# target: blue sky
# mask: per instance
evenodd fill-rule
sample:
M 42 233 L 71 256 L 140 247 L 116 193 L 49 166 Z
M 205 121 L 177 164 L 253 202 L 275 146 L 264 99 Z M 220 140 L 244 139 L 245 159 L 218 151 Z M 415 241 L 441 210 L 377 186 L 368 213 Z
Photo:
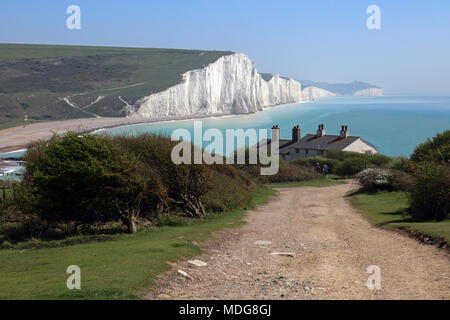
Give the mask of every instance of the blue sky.
M 386 94 L 450 94 L 450 0 L 345 0 L 272 0 L 228 0 L 224 1 L 208 0 L 130 0 L 126 1 L 86 0 L 42 0 L 38 1 L 12 0 L 3 0 L 0 13 L 0 43 L 31 43 L 95 45 L 229 50 L 248 54 L 260 72 L 274 72 L 295 78 L 334 82 L 361 80 L 382 86 Z M 66 9 L 71 3 L 81 7 L 82 30 L 67 30 L 66 25 Z M 381 8 L 381 30 L 368 30 L 366 26 L 366 8 L 373 3 Z

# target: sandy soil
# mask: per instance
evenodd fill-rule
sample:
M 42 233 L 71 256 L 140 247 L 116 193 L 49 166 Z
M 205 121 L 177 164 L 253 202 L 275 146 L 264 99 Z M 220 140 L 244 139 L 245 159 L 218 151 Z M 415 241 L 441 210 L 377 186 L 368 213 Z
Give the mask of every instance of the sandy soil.
M 108 128 L 126 125 L 150 123 L 169 121 L 175 121 L 171 118 L 155 118 L 151 119 L 145 118 L 130 118 L 118 117 L 114 118 L 102 117 L 97 118 L 75 119 L 70 120 L 56 121 L 37 123 L 0 130 L 0 152 L 7 152 L 17 150 L 26 146 L 29 142 L 40 139 L 47 139 L 51 137 L 53 132 L 61 134 L 70 131 L 78 131 L 85 130 L 90 131 L 103 128 Z M 205 116 L 199 116 L 179 117 L 175 120 L 200 119 L 205 118 Z M 207 117 L 224 116 L 212 114 Z
M 352 208 L 344 195 L 356 185 L 346 184 L 323 188 L 312 187 L 280 189 L 278 195 L 269 203 L 249 213 L 246 219 L 248 223 L 242 227 L 218 232 L 213 239 L 203 244 L 206 253 L 196 258 L 208 263 L 203 267 L 192 266 L 185 261 L 173 265 L 173 270 L 159 277 L 157 289 L 148 293 L 147 299 L 450 299 L 450 260 L 447 252 L 424 244 L 399 233 L 373 227 Z M 365 269 L 372 265 L 379 266 L 381 271 L 381 290 L 371 290 L 365 285 L 369 276 Z M 269 254 L 277 251 L 294 253 L 293 257 Z M 192 279 L 184 277 L 176 271 L 184 270 Z M 258 241 L 270 241 L 270 244 L 254 244 Z

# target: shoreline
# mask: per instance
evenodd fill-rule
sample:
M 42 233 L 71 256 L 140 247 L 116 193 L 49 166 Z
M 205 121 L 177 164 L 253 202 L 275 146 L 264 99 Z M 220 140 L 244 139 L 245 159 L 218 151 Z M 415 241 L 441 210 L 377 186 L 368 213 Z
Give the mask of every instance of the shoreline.
M 26 148 L 29 143 L 33 141 L 50 138 L 54 133 L 59 134 L 65 133 L 69 131 L 85 131 L 92 132 L 114 128 L 150 124 L 184 121 L 205 119 L 230 117 L 254 114 L 275 108 L 297 104 L 303 104 L 304 102 L 294 103 L 283 104 L 265 107 L 262 111 L 258 111 L 253 113 L 241 114 L 221 114 L 199 115 L 185 116 L 176 118 L 166 117 L 149 119 L 149 118 L 106 117 L 96 118 L 84 118 L 52 121 L 35 123 L 24 126 L 22 125 L 0 130 L 0 153 L 16 152 Z

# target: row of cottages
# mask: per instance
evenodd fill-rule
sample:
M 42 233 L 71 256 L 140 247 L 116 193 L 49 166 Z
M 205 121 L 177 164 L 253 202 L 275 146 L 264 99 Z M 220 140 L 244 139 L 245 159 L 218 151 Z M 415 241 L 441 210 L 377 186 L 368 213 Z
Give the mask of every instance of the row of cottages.
M 361 153 L 370 154 L 376 154 L 378 151 L 376 147 L 358 136 L 350 136 L 349 133 L 348 126 L 342 126 L 341 128 L 340 135 L 326 135 L 325 133 L 324 124 L 319 124 L 316 134 L 307 134 L 303 137 L 301 137 L 301 130 L 299 124 L 292 129 L 292 140 L 280 139 L 279 142 L 279 153 L 282 159 L 286 161 L 291 161 L 298 158 L 303 158 L 320 156 L 329 150 L 337 150 Z M 280 138 L 280 129 L 277 124 L 272 127 L 272 137 Z M 265 145 L 270 150 L 271 139 L 261 140 L 259 144 L 260 147 Z

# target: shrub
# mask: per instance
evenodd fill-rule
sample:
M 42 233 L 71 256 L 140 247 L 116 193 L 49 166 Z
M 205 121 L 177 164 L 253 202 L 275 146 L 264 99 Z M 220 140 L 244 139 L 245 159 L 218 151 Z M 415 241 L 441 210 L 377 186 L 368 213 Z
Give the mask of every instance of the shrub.
M 201 217 L 205 216 L 206 212 L 202 202 L 203 195 L 206 195 L 211 185 L 212 177 L 212 172 L 206 168 L 206 165 L 195 164 L 189 165 L 182 164 L 173 167 L 168 173 L 168 179 L 170 186 L 169 191 L 169 195 L 174 202 L 181 207 L 184 213 L 192 217 Z
M 360 172 L 364 169 L 365 169 L 368 164 L 368 162 L 364 159 L 356 157 L 357 158 L 348 158 L 343 161 L 336 167 L 335 172 L 337 174 L 343 176 L 351 176 L 356 174 Z
M 295 165 L 308 167 L 312 168 L 316 168 L 315 167 L 318 162 L 321 167 L 325 164 L 327 164 L 329 168 L 329 173 L 335 173 L 335 171 L 337 167 L 341 162 L 340 160 L 329 158 L 331 159 L 325 158 L 304 158 L 302 159 L 297 159 L 291 162 L 290 163 L 290 164 Z
M 212 212 L 220 212 L 247 205 L 251 199 L 251 192 L 256 183 L 255 181 L 241 171 L 236 169 L 232 166 L 226 165 L 215 165 L 211 167 L 212 173 L 212 183 L 210 188 L 204 198 L 204 205 L 206 210 Z
M 391 168 L 395 170 L 404 171 L 402 172 L 412 173 L 414 170 L 415 164 L 410 159 L 403 157 L 397 157 L 399 158 L 394 158 L 391 164 Z
M 325 157 L 328 159 L 333 159 L 343 161 L 350 158 L 352 159 L 357 158 L 365 160 L 367 164 L 371 164 L 377 166 L 385 166 L 393 160 L 391 158 L 385 155 L 379 154 L 368 154 L 352 152 L 332 150 L 326 152 Z
M 409 195 L 410 199 L 410 208 L 412 217 L 416 220 L 442 220 L 448 217 L 450 209 L 450 168 L 446 165 L 440 165 L 425 163 L 418 168 L 414 175 Z
M 171 214 L 164 214 L 157 217 L 156 224 L 158 226 L 182 226 L 187 224 L 187 222 L 181 217 Z
M 356 177 L 364 189 L 371 190 L 388 189 L 391 187 L 391 183 L 393 179 L 393 176 L 391 172 L 385 169 L 378 169 L 380 168 L 373 169 L 369 168 L 357 173 Z
M 406 190 L 410 187 L 411 179 L 409 175 L 405 173 L 400 171 L 381 168 L 369 168 L 362 171 L 356 175 L 356 177 L 361 185 L 364 189 L 369 191 L 382 190 Z
M 253 166 L 248 166 L 251 168 L 246 168 L 246 172 L 250 172 L 250 174 L 256 174 L 258 179 L 262 183 L 269 183 L 292 182 L 299 182 L 307 180 L 311 180 L 321 176 L 310 167 L 303 167 L 298 165 L 294 165 L 280 160 L 278 173 L 274 175 L 269 175 L 263 176 L 259 174 L 259 168 L 257 171 Z
M 208 165 L 204 164 L 190 165 L 183 164 L 175 165 L 172 161 L 171 156 L 172 148 L 179 142 L 174 142 L 163 136 L 151 134 L 143 134 L 136 137 L 128 136 L 120 136 L 111 138 L 117 143 L 140 159 L 144 166 L 145 170 L 155 172 L 159 178 L 159 188 L 161 192 L 155 194 L 155 198 L 159 198 L 161 207 L 169 205 L 171 210 L 180 209 L 186 214 L 193 217 L 204 216 L 207 211 L 222 211 L 230 209 L 245 203 L 249 200 L 249 185 L 254 183 L 241 171 L 230 165 Z M 190 145 L 192 154 L 196 147 Z M 152 216 L 158 216 L 155 212 Z
M 40 142 L 31 144 L 25 157 L 27 169 L 24 179 L 24 184 L 32 194 L 33 200 L 33 208 L 41 220 L 53 223 L 67 223 L 72 222 L 76 224 L 105 222 L 115 220 L 120 220 L 128 227 L 130 232 L 136 232 L 135 219 L 138 214 L 145 184 L 140 177 L 137 168 L 137 161 L 124 152 L 109 140 L 97 135 L 68 133 L 63 136 L 54 135 L 48 142 Z
M 393 180 L 392 178 L 391 186 L 392 190 L 407 191 L 409 191 L 412 185 L 413 178 L 412 178 L 411 174 L 398 170 L 391 170 L 393 175 Z
M 411 160 L 415 162 L 424 162 L 424 161 L 448 163 L 450 160 L 450 129 L 442 133 L 439 133 L 434 137 L 432 139 L 428 139 L 425 143 L 421 144 L 415 148 L 415 150 L 411 156 Z
M 9 241 L 5 240 L 0 247 L 0 249 L 12 249 L 14 247 Z
M 365 157 L 364 158 L 371 164 L 380 167 L 385 166 L 392 162 L 392 159 L 389 157 L 385 155 L 379 154 L 368 155 L 364 154 Z

